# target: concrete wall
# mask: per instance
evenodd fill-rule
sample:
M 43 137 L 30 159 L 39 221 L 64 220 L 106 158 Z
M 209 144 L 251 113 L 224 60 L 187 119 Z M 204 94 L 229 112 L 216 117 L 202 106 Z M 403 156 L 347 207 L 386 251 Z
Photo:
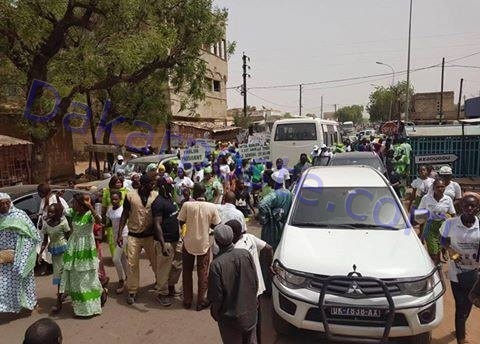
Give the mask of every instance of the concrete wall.
M 57 133 L 53 137 L 46 141 L 38 142 L 33 141 L 34 143 L 32 151 L 32 182 L 37 183 L 44 182 L 49 180 L 56 181 L 66 180 L 74 176 L 74 165 L 73 152 L 67 147 L 71 147 L 71 137 L 70 132 L 65 130 L 63 126 L 59 126 Z M 0 134 L 19 138 L 32 141 L 28 134 L 18 125 L 21 114 L 0 114 Z
M 438 110 L 439 108 L 441 93 L 439 92 L 433 92 L 431 93 L 418 93 L 414 95 L 412 100 L 413 110 L 410 118 L 414 121 L 438 121 L 440 118 Z M 457 104 L 455 104 L 454 93 L 453 91 L 448 91 L 443 93 L 443 120 L 455 120 L 457 117 Z M 461 118 L 463 118 L 463 114 L 461 112 Z
M 128 135 L 134 132 L 138 132 L 140 131 L 138 127 L 125 125 L 118 125 L 113 127 L 110 143 L 113 144 L 125 145 Z M 92 139 L 89 131 L 86 135 L 76 134 L 72 134 L 74 150 L 77 156 L 82 156 L 84 159 L 86 155 L 85 152 L 84 154 L 86 145 L 92 143 Z M 165 125 L 158 125 L 154 127 L 154 136 L 153 140 L 152 147 L 157 148 L 157 150 L 161 147 L 165 133 Z M 146 141 L 142 139 L 136 139 L 132 141 L 133 145 L 137 147 L 141 147 L 146 145 Z M 113 137 L 116 137 L 117 142 L 114 142 Z M 100 139 L 100 141 L 96 143 L 102 143 Z

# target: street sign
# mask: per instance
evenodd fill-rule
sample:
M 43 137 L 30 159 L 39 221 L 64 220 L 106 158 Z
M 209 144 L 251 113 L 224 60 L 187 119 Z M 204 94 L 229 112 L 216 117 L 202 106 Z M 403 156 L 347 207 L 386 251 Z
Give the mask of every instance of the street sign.
M 418 164 L 434 164 L 451 163 L 455 162 L 458 158 L 455 154 L 434 154 L 430 155 L 423 155 L 415 156 L 415 163 Z
M 203 162 L 203 161 L 205 157 L 205 148 L 201 147 L 195 147 L 186 148 L 181 159 L 182 163 L 188 162 L 191 163 Z

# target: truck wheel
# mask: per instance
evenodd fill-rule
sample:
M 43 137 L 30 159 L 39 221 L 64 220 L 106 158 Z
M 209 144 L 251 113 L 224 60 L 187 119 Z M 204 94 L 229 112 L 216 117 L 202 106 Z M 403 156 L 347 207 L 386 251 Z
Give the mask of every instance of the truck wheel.
M 430 344 L 432 339 L 432 337 L 431 332 L 427 332 L 425 333 L 424 333 L 411 337 L 410 342 L 412 344 Z
M 287 335 L 285 336 L 291 335 L 295 328 L 295 327 L 286 321 L 277 314 L 272 304 L 272 316 L 273 326 L 277 334 L 282 335 Z

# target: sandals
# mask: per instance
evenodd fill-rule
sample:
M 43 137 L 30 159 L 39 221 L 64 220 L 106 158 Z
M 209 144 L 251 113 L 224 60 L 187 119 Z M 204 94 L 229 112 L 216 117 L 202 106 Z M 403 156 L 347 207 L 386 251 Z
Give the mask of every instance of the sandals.
M 107 301 L 108 297 L 108 290 L 107 288 L 103 288 L 103 291 L 101 295 L 101 307 L 103 307 Z
M 122 294 L 124 290 L 125 286 L 125 284 L 124 280 L 119 280 L 118 285 L 116 289 L 116 294 Z
M 62 310 L 63 302 L 65 299 L 65 295 L 63 294 L 57 296 L 57 301 L 56 305 L 52 306 L 51 311 L 52 314 L 56 314 L 60 312 Z

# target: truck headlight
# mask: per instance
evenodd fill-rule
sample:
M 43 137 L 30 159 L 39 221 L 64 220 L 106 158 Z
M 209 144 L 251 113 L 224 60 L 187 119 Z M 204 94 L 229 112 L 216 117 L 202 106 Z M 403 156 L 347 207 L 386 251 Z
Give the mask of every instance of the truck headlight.
M 431 292 L 435 285 L 435 275 L 432 275 L 424 279 L 419 280 L 412 282 L 404 282 L 398 283 L 400 290 L 405 294 L 415 296 L 422 296 L 426 295 Z
M 297 289 L 306 287 L 308 280 L 306 277 L 296 274 L 292 273 L 287 270 L 277 261 L 276 261 L 273 266 L 275 272 L 278 279 L 281 283 L 287 287 Z

